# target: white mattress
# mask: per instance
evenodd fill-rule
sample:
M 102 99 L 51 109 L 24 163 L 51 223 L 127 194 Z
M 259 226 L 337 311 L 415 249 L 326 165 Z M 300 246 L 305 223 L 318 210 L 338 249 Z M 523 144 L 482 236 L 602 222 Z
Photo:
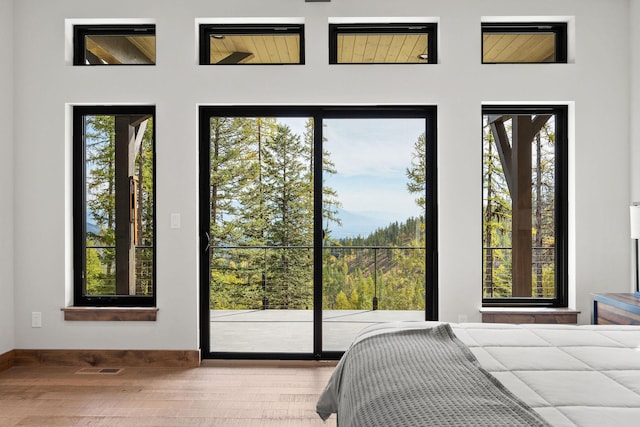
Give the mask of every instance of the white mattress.
M 532 407 L 554 426 L 640 426 L 640 326 L 628 326 L 518 325 L 469 323 L 465 324 L 451 324 L 457 337 L 469 346 L 481 364 L 515 394 Z M 371 327 L 360 338 L 385 331 L 408 327 L 412 328 L 429 327 L 440 322 L 399 322 Z

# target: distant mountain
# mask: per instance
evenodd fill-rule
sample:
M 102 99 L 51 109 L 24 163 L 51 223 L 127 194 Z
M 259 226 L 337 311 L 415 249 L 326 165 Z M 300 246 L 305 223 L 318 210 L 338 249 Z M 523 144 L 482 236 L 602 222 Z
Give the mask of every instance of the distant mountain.
M 406 218 L 394 218 L 393 214 L 382 212 L 352 212 L 342 209 L 338 209 L 338 216 L 342 221 L 342 227 L 331 223 L 330 228 L 330 234 L 333 239 L 353 238 L 358 237 L 367 237 L 377 229 L 386 227 L 391 223 L 395 221 L 402 221 Z

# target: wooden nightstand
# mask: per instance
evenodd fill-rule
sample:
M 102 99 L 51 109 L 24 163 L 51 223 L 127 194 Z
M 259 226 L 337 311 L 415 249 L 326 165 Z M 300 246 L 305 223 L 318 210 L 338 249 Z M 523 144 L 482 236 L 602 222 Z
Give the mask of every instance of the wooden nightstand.
M 611 324 L 616 325 L 640 325 L 640 298 L 631 293 L 608 293 L 606 294 L 594 294 L 593 323 L 603 325 Z

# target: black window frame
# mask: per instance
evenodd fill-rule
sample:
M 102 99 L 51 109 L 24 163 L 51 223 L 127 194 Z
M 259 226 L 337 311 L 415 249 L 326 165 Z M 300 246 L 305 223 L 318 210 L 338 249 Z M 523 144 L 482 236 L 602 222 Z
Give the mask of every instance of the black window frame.
M 483 22 L 481 25 L 481 64 L 550 64 L 567 63 L 568 59 L 568 53 L 567 30 L 568 26 L 566 22 L 507 22 L 503 23 L 489 22 Z M 484 62 L 484 37 L 485 33 L 497 33 L 501 34 L 506 33 L 511 33 L 515 34 L 524 33 L 551 33 L 555 34 L 555 60 L 550 62 Z
M 199 29 L 199 65 L 215 65 L 219 66 L 232 65 L 248 66 L 293 65 L 305 65 L 305 51 L 304 24 L 284 23 L 280 24 L 276 23 L 270 23 L 268 24 L 200 24 Z M 236 34 L 252 35 L 275 34 L 298 34 L 300 45 L 299 59 L 299 63 L 211 63 L 210 56 L 211 45 L 210 41 L 211 35 L 221 34 L 238 35 Z
M 74 306 L 125 307 L 155 307 L 157 295 L 157 236 L 156 193 L 156 148 L 155 144 L 156 134 L 156 106 L 73 106 L 73 158 L 72 162 L 73 168 L 73 257 L 73 286 Z M 86 265 L 86 203 L 85 186 L 86 168 L 85 117 L 94 115 L 151 115 L 153 119 L 153 182 L 153 253 L 152 257 L 153 267 L 152 275 L 153 287 L 152 295 L 143 295 L 139 296 L 131 295 L 85 295 L 86 283 L 85 271 Z
M 95 35 L 125 36 L 130 35 L 156 35 L 156 24 L 106 24 L 102 25 L 73 25 L 73 66 L 155 66 L 157 62 L 157 57 L 152 64 L 133 64 L 129 63 L 121 64 L 108 64 L 96 63 L 98 64 L 85 63 L 86 41 L 86 36 Z
M 567 105 L 483 105 L 481 116 L 488 115 L 528 114 L 532 115 L 551 114 L 556 117 L 555 142 L 555 197 L 554 201 L 555 247 L 555 273 L 554 278 L 555 298 L 541 298 L 537 297 L 525 298 L 518 297 L 502 298 L 485 298 L 482 291 L 482 307 L 568 307 L 568 250 L 569 246 L 568 235 L 569 224 L 568 213 L 568 171 L 569 167 L 568 150 L 569 115 Z M 480 240 L 482 248 L 484 240 L 481 232 Z M 482 282 L 484 287 L 484 276 Z M 484 158 L 484 151 L 481 157 Z
M 342 24 L 332 23 L 329 26 L 329 64 L 348 65 L 374 65 L 378 64 L 383 65 L 415 65 L 438 64 L 437 47 L 437 35 L 438 23 L 346 23 Z M 379 34 L 427 34 L 427 60 L 423 62 L 370 62 L 364 63 L 338 62 L 338 34 L 363 34 L 372 32 Z

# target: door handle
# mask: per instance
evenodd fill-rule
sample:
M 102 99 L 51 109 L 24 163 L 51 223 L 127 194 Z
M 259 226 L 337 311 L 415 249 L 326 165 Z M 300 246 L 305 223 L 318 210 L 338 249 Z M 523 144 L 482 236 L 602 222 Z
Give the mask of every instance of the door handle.
M 205 238 L 204 244 L 205 246 L 204 251 L 207 252 L 210 248 L 210 237 L 209 232 L 205 232 L 204 235 L 204 240 Z

